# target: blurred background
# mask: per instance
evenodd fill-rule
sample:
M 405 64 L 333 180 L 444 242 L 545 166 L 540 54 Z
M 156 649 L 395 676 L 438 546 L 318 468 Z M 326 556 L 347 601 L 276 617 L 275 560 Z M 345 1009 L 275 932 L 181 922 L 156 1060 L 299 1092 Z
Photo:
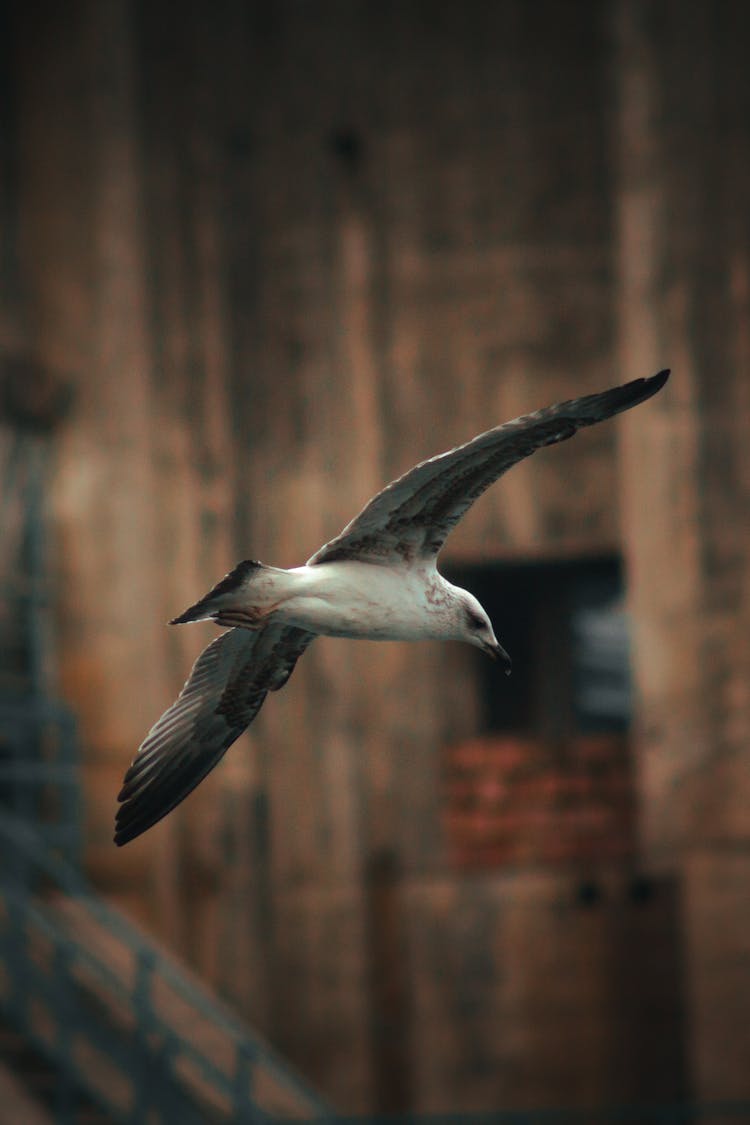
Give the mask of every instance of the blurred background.
M 750 9 L 740 0 L 495 0 L 219 0 L 215 4 L 75 0 L 3 5 L 0 30 L 0 451 L 2 598 L 0 605 L 0 1121 L 258 1121 L 253 1114 L 424 1113 L 645 1104 L 733 1103 L 750 1099 L 750 574 L 748 567 L 750 480 Z M 520 466 L 476 505 L 443 553 L 444 572 L 479 594 L 515 664 L 509 681 L 469 647 L 318 641 L 219 768 L 166 820 L 124 850 L 111 844 L 116 792 L 143 734 L 172 700 L 213 627 L 164 627 L 242 557 L 298 566 L 387 481 L 419 461 L 515 415 L 667 367 L 674 375 L 658 398 Z

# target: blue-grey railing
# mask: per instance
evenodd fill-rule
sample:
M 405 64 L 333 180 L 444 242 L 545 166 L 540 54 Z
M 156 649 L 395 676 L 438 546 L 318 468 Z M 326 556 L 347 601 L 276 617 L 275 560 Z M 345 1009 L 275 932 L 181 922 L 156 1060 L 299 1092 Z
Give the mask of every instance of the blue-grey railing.
M 3 444 L 2 485 L 0 489 L 0 530 L 4 537 L 2 558 L 4 565 L 0 583 L 0 598 L 15 611 L 19 636 L 24 642 L 24 668 L 18 670 L 20 682 L 18 693 L 43 698 L 54 695 L 54 647 L 51 640 L 51 595 L 46 555 L 45 514 L 45 487 L 48 465 L 48 448 L 44 438 L 18 430 L 10 432 L 5 430 Z
M 49 452 L 45 437 L 24 427 L 0 427 L 0 807 L 35 825 L 46 843 L 74 863 L 80 861 L 80 814 L 77 729 L 71 712 L 55 699 L 54 647 L 51 624 L 51 594 L 45 548 L 45 489 Z
M 117 1122 L 133 1124 L 154 1120 L 167 1125 L 218 1122 L 256 1124 L 285 1119 L 336 1120 L 324 1102 L 259 1036 L 255 1035 L 120 913 L 96 896 L 81 873 L 49 850 L 30 827 L 11 815 L 0 812 L 0 1011 L 60 1069 L 61 1089 L 81 1089 Z
M 0 807 L 33 826 L 44 844 L 76 866 L 81 860 L 81 805 L 77 725 L 71 711 L 62 704 L 35 696 L 13 698 L 0 695 Z

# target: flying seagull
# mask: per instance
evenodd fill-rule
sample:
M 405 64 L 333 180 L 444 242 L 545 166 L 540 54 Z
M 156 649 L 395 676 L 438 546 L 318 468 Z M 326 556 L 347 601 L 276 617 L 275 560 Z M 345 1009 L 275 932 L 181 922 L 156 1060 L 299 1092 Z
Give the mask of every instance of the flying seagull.
M 510 671 L 510 657 L 498 641 L 486 613 L 474 595 L 446 581 L 436 569 L 437 557 L 448 535 L 478 497 L 508 469 L 538 449 L 570 438 L 579 429 L 602 421 L 650 398 L 663 387 L 670 373 L 666 369 L 651 377 L 542 409 L 496 427 L 447 452 L 419 464 L 378 493 L 344 529 L 300 567 L 284 570 L 248 560 L 241 562 L 193 606 L 169 623 L 178 624 L 210 619 L 228 630 L 212 641 L 197 660 L 179 697 L 150 730 L 125 775 L 116 822 L 115 844 L 122 845 L 144 832 L 181 802 L 213 768 L 257 714 L 268 693 L 284 686 L 302 654 L 317 635 L 381 640 L 453 639 L 473 644 Z

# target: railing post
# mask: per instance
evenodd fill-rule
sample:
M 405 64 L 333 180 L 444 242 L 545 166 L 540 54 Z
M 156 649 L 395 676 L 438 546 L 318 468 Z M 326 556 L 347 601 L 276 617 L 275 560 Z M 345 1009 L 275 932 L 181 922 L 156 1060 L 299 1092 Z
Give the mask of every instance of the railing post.
M 248 1043 L 244 1041 L 237 1041 L 235 1052 L 234 1093 L 233 1102 L 234 1122 L 238 1125 L 263 1125 L 267 1120 L 266 1114 L 260 1110 L 253 1098 L 253 1069 L 257 1059 L 257 1051 Z
M 36 875 L 36 864 L 33 858 L 25 848 L 21 847 L 5 833 L 1 850 L 2 856 L 2 875 L 19 899 L 26 900 L 31 892 L 32 882 Z
M 79 767 L 77 729 L 75 718 L 72 713 L 61 709 L 58 721 L 59 740 L 58 751 L 59 764 L 65 768 L 68 779 L 62 786 L 60 792 L 61 804 L 57 811 L 59 822 L 66 832 L 65 843 L 61 853 L 79 872 L 82 868 L 82 791 L 77 771 Z
M 136 956 L 136 970 L 133 996 L 134 1008 L 139 1030 L 145 1037 L 153 1028 L 155 1019 L 153 1007 L 153 982 L 156 964 L 156 954 L 154 950 L 145 947 L 138 950 Z
M 138 1060 L 133 1076 L 134 1082 L 132 1120 L 134 1125 L 138 1125 L 145 1120 L 151 1103 L 153 1062 L 149 1037 L 155 1026 L 153 1003 L 153 982 L 156 963 L 156 956 L 153 950 L 142 947 L 136 954 L 135 980 L 133 994 L 133 1007 L 136 1020 L 134 1049 Z
M 55 997 L 55 1014 L 57 1023 L 56 1054 L 58 1080 L 56 1092 L 56 1121 L 63 1125 L 72 1125 L 74 1119 L 75 1107 L 73 1040 L 75 1033 L 75 1010 L 71 1000 L 72 978 L 70 969 L 72 958 L 72 950 L 61 942 L 55 948 L 53 963 L 53 993 Z
M 25 1030 L 29 1019 L 29 1008 L 27 910 L 28 901 L 25 884 L 10 884 L 10 894 L 6 902 L 7 914 L 6 918 L 8 942 L 6 957 L 6 969 L 10 978 L 9 985 L 12 1008 L 17 1021 Z
M 49 612 L 46 573 L 44 522 L 45 449 L 40 439 L 35 437 L 27 439 L 27 533 L 28 568 L 31 586 L 29 600 L 27 604 L 32 686 L 32 694 L 37 699 L 49 698 L 51 677 L 50 663 L 52 651 L 49 633 Z

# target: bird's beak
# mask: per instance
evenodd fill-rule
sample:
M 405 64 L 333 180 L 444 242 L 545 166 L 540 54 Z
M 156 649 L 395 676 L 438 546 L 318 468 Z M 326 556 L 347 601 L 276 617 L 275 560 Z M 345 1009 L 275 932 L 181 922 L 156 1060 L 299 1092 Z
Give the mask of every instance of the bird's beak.
M 504 648 L 497 642 L 488 642 L 482 645 L 482 650 L 489 656 L 496 661 L 502 664 L 506 675 L 510 675 L 512 666 L 512 661 L 510 656 Z

